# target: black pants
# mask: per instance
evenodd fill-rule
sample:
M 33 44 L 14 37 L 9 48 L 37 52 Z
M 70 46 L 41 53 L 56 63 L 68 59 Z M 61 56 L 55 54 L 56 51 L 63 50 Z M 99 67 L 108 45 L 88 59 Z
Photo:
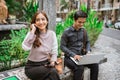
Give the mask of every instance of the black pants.
M 32 80 L 60 80 L 59 76 L 55 68 L 53 67 L 46 67 L 45 65 L 49 64 L 48 63 L 47 59 L 46 61 L 38 62 L 33 62 L 28 60 L 28 61 L 25 67 L 25 72 L 26 76 Z
M 84 67 L 86 67 L 90 68 L 90 80 L 98 80 L 98 74 L 99 68 L 98 64 L 94 64 L 84 65 L 77 65 L 69 58 L 65 58 L 64 61 L 65 61 L 65 65 L 73 71 L 73 80 L 82 80 L 83 78 Z

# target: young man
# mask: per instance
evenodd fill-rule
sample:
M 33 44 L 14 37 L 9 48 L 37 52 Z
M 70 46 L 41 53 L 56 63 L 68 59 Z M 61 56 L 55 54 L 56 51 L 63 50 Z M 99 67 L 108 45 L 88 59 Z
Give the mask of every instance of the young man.
M 86 66 L 90 68 L 90 80 L 98 80 L 98 68 L 99 70 L 98 64 L 81 65 L 77 65 L 69 58 L 72 57 L 77 60 L 79 60 L 83 54 L 81 51 L 83 47 L 84 40 L 84 36 L 86 36 L 86 41 L 85 39 L 86 43 L 85 41 L 86 45 L 85 46 L 87 53 L 90 53 L 91 48 L 90 47 L 90 43 L 88 37 L 88 36 L 85 29 L 84 30 L 83 26 L 86 20 L 87 16 L 88 15 L 84 12 L 80 10 L 78 11 L 76 11 L 74 15 L 74 24 L 64 31 L 64 32 L 61 38 L 61 46 L 60 46 L 62 51 L 65 53 L 65 65 L 73 71 L 74 77 L 73 75 L 73 80 L 82 80 L 83 76 L 84 67 L 86 67 Z M 86 35 L 83 34 L 86 33 Z

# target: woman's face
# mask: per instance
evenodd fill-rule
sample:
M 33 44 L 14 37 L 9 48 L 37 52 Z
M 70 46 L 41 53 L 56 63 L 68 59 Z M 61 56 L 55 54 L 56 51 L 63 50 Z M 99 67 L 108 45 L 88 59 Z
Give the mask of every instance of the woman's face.
M 36 18 L 35 24 L 40 30 L 41 31 L 46 31 L 46 29 L 48 22 L 45 16 L 41 13 L 37 15 Z

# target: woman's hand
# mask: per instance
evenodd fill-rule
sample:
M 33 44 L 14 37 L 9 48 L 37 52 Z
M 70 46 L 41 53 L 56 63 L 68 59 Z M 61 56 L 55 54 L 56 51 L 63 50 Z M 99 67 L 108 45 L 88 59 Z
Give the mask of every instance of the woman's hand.
M 31 29 L 31 32 L 34 33 L 35 33 L 36 29 L 35 25 L 33 24 L 30 25 Z
M 51 67 L 54 67 L 55 65 L 55 61 L 51 61 L 50 64 Z

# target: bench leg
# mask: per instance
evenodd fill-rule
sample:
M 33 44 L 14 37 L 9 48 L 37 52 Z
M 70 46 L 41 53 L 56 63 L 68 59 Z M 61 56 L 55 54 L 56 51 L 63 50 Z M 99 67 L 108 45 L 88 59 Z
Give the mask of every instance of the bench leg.
M 86 67 L 85 67 L 83 75 L 83 80 L 90 80 L 90 69 Z

